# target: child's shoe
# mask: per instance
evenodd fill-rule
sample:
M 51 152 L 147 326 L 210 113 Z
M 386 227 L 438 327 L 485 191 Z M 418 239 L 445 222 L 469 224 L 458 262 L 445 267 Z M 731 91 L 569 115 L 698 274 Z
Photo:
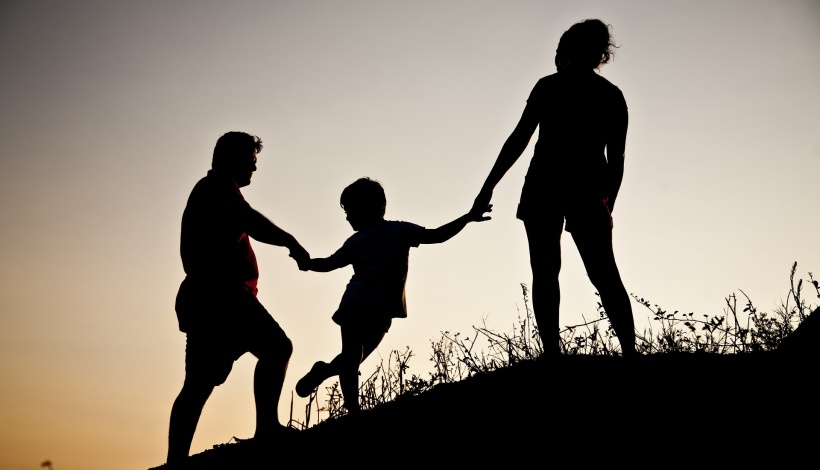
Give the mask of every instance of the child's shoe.
M 331 375 L 329 364 L 322 361 L 319 361 L 314 364 L 309 372 L 296 383 L 295 390 L 300 397 L 308 397 L 325 380 Z

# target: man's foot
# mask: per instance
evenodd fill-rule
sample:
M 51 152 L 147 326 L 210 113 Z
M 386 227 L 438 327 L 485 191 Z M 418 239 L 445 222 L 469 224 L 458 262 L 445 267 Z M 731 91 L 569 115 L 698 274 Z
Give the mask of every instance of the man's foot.
M 296 383 L 295 390 L 299 396 L 304 398 L 310 396 L 322 382 L 332 375 L 329 364 L 321 361 L 319 361 L 314 364 L 309 372 Z

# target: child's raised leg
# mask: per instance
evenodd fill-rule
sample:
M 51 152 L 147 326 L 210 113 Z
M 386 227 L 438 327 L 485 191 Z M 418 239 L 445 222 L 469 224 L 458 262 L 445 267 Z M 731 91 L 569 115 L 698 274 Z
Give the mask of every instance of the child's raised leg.
M 296 383 L 296 393 L 302 397 L 308 397 L 324 380 L 338 374 L 342 393 L 345 398 L 345 406 L 351 414 L 361 410 L 358 402 L 359 372 L 359 366 L 379 345 L 390 326 L 390 320 L 386 322 L 372 323 L 349 323 L 341 326 L 342 350 L 330 363 L 319 361 L 314 364 L 309 372 Z

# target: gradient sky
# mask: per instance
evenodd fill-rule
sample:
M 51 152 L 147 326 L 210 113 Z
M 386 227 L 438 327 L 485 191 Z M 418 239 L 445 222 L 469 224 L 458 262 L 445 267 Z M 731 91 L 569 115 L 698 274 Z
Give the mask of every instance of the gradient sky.
M 600 72 L 623 90 L 630 110 L 625 179 L 614 216 L 616 256 L 628 291 L 670 310 L 722 316 L 725 296 L 744 290 L 761 310 L 771 311 L 787 293 L 789 268 L 796 260 L 799 276 L 820 268 L 817 207 L 820 163 L 820 2 L 815 0 L 571 1 L 140 1 L 0 1 L 0 449 L 0 469 L 33 469 L 49 458 L 57 470 L 142 469 L 164 463 L 169 411 L 184 377 L 184 335 L 178 331 L 172 303 L 183 273 L 178 253 L 180 219 L 189 191 L 208 169 L 214 142 L 225 131 L 240 130 L 261 136 L 265 144 L 252 185 L 242 190 L 249 203 L 299 239 L 314 256 L 328 256 L 352 233 L 337 202 L 342 189 L 361 175 L 383 182 L 388 196 L 387 216 L 435 228 L 467 211 L 537 79 L 554 71 L 553 56 L 560 34 L 576 21 L 597 17 L 612 25 L 618 48 L 614 61 Z M 520 284 L 531 282 L 523 225 L 513 217 L 532 146 L 496 188 L 492 221 L 471 225 L 448 243 L 411 249 L 407 293 L 410 318 L 395 321 L 378 352 L 361 366 L 367 376 L 392 349 L 412 349 L 411 371 L 427 376 L 431 342 L 444 330 L 466 334 L 483 321 L 498 331 L 511 331 L 523 303 Z M 287 420 L 293 385 L 315 360 L 331 358 L 340 348 L 338 328 L 330 319 L 352 270 L 303 274 L 281 248 L 255 244 L 261 272 L 259 298 L 293 340 L 295 349 L 281 402 L 283 422 Z M 252 356 L 245 355 L 206 406 L 191 452 L 253 435 Z M 561 323 L 568 326 L 596 316 L 596 298 L 570 237 L 565 236 Z M 634 303 L 639 330 L 649 324 L 649 312 Z M 303 421 L 306 399 L 294 398 L 295 417 Z

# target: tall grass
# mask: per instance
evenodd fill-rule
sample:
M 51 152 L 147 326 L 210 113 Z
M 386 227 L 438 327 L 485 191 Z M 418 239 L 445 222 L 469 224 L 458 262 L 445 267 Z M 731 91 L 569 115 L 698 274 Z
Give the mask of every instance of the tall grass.
M 791 266 L 788 295 L 769 313 L 759 310 L 742 290 L 740 299 L 734 292 L 726 297 L 723 315 L 713 316 L 668 311 L 644 298 L 631 294 L 635 301 L 651 312 L 653 323 L 637 336 L 636 348 L 643 354 L 692 353 L 737 354 L 776 350 L 783 340 L 797 328 L 816 307 L 807 300 L 804 288 L 813 289 L 813 295 L 820 299 L 820 285 L 810 271 L 806 280 L 795 278 L 797 262 Z M 521 283 L 524 311 L 519 310 L 512 332 L 500 333 L 487 328 L 482 319 L 482 326 L 473 326 L 470 335 L 445 331 L 431 345 L 430 361 L 433 369 L 425 375 L 408 374 L 410 359 L 416 355 L 408 348 L 403 351 L 393 350 L 362 383 L 359 390 L 359 400 L 363 411 L 404 397 L 421 394 L 440 384 L 450 383 L 540 357 L 544 350 L 531 307 L 530 294 L 527 285 Z M 620 355 L 620 348 L 600 300 L 597 304 L 598 317 L 578 325 L 566 326 L 558 332 L 561 351 L 566 355 L 588 355 L 605 356 Z M 320 405 L 318 390 L 312 394 L 306 407 L 303 421 L 294 420 L 292 408 L 289 426 L 303 430 L 322 421 L 341 417 L 346 413 L 340 388 L 337 380 L 325 389 L 326 401 Z
M 652 326 L 639 337 L 640 349 L 644 354 L 679 352 L 705 352 L 719 354 L 734 354 L 776 350 L 784 339 L 804 321 L 815 307 L 808 303 L 803 293 L 804 279 L 798 279 L 795 283 L 796 261 L 792 266 L 789 278 L 789 290 L 784 300 L 769 313 L 760 311 L 745 292 L 741 290 L 742 300 L 733 293 L 725 298 L 724 315 L 711 317 L 707 314 L 699 317 L 692 313 L 683 314 L 678 311 L 669 313 L 658 305 L 633 295 L 636 301 L 651 311 L 660 329 L 653 331 Z M 814 290 L 816 297 L 820 299 L 820 283 L 808 272 L 808 283 Z

